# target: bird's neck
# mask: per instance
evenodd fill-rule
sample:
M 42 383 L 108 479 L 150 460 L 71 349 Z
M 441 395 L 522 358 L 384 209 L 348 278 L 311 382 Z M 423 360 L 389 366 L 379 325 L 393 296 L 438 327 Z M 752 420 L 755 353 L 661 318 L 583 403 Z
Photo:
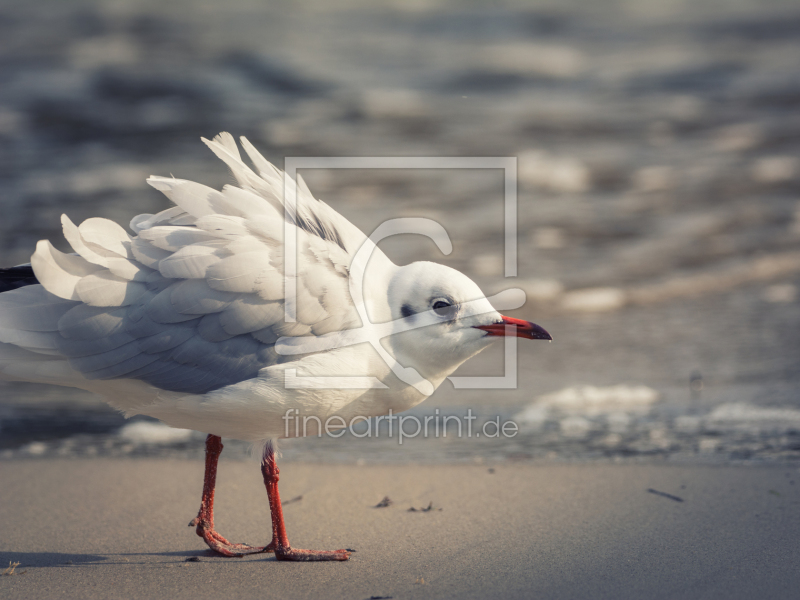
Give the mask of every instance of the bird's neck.
M 393 353 L 397 361 L 404 367 L 410 367 L 415 369 L 422 377 L 430 382 L 435 389 L 443 382 L 445 378 L 454 372 L 464 361 L 454 364 L 450 362 L 445 363 L 432 359 L 424 360 L 418 355 L 400 350 L 395 347 Z

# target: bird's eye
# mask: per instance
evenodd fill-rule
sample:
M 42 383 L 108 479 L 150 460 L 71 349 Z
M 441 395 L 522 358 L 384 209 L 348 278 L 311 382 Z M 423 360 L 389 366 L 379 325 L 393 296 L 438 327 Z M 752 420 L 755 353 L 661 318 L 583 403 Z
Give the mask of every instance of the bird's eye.
M 449 302 L 445 300 L 438 300 L 433 303 L 432 308 L 436 314 L 443 317 L 447 317 L 452 316 L 455 307 Z

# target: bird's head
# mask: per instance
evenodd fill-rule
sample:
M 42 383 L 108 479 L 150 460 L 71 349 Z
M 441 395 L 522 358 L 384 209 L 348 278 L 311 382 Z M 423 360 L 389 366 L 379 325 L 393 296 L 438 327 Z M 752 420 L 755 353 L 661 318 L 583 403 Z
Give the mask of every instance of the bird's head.
M 391 280 L 388 292 L 389 304 L 398 333 L 391 336 L 390 342 L 398 359 L 407 358 L 424 374 L 445 376 L 455 370 L 462 363 L 502 337 L 509 335 L 530 339 L 553 339 L 542 327 L 530 322 L 503 316 L 494 309 L 476 283 L 465 275 L 447 266 L 429 262 L 416 262 L 400 268 Z

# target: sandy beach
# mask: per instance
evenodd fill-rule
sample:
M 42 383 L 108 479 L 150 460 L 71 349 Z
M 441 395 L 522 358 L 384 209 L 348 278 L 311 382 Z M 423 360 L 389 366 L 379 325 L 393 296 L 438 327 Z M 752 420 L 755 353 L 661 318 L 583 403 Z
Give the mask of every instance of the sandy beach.
M 374 598 L 792 598 L 798 589 L 800 474 L 794 467 L 698 467 L 598 465 L 497 465 L 492 473 L 486 466 L 367 467 L 285 463 L 281 478 L 283 498 L 287 500 L 286 515 L 291 541 L 299 547 L 358 549 L 350 562 L 341 564 L 278 564 L 270 554 L 231 560 L 213 556 L 186 525 L 198 507 L 203 465 L 198 461 L 96 459 L 61 461 L 20 460 L 0 462 L 0 561 L 20 563 L 13 575 L 0 577 L 0 595 L 4 598 Z M 268 539 L 268 518 L 265 495 L 254 462 L 221 462 L 217 502 L 217 529 L 233 540 L 257 543 Z M 394 501 L 388 508 L 373 507 L 386 495 Z

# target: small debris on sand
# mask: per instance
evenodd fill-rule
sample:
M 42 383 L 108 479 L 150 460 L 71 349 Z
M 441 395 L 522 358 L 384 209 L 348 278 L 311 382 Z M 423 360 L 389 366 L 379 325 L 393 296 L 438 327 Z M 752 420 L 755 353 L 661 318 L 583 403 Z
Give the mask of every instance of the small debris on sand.
M 394 503 L 393 502 L 388 496 L 385 496 L 379 503 L 375 505 L 375 508 L 382 508 L 390 506 Z
M 300 495 L 289 500 L 285 501 L 282 503 L 284 506 L 288 504 L 298 502 L 302 500 L 304 496 Z
M 438 511 L 442 511 L 442 508 L 434 508 L 432 502 L 430 502 L 428 506 L 425 508 L 420 508 L 418 509 L 414 507 L 409 508 L 407 512 L 423 512 Z
M 661 496 L 672 500 L 678 502 L 685 502 L 682 498 L 664 492 L 658 491 L 650 488 L 646 491 L 649 493 Z

